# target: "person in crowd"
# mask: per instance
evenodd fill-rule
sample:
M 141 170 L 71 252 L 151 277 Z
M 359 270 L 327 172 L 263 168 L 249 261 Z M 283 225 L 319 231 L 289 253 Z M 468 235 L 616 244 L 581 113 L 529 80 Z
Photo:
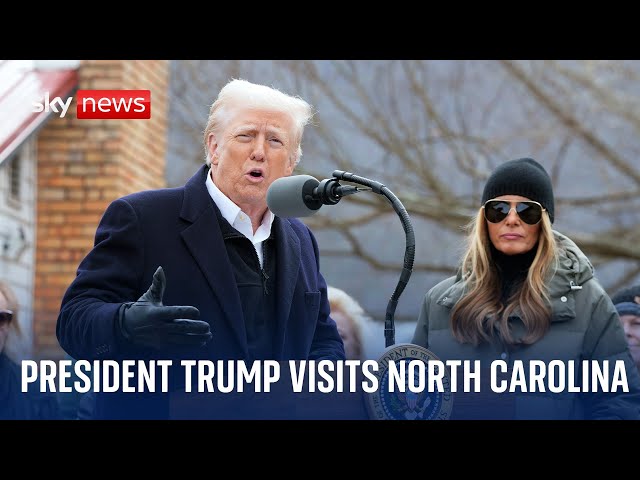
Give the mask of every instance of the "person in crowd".
M 357 301 L 343 290 L 330 285 L 327 290 L 331 317 L 336 323 L 339 332 L 344 344 L 346 359 L 361 360 L 365 360 L 365 329 L 368 328 L 368 323 L 372 321 L 365 313 L 363 309 Z
M 21 371 L 20 363 L 25 357 L 21 344 L 21 331 L 18 319 L 19 306 L 16 295 L 8 283 L 0 280 L 0 419 L 11 420 L 55 420 L 61 418 L 55 395 L 39 391 L 39 386 L 30 383 L 28 392 L 22 392 Z
M 640 284 L 624 288 L 612 296 L 612 301 L 616 308 L 620 318 L 631 354 L 638 369 L 640 369 Z

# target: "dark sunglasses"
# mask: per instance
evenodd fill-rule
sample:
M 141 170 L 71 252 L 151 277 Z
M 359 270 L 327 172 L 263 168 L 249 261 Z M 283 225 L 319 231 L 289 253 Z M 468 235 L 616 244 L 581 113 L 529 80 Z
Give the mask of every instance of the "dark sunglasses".
M 7 324 L 11 322 L 13 318 L 13 311 L 9 310 L 0 310 L 0 326 Z
M 536 225 L 542 218 L 542 214 L 545 210 L 540 203 L 533 201 L 524 201 L 516 202 L 514 207 L 510 202 L 502 200 L 488 200 L 483 206 L 485 219 L 492 223 L 500 223 L 508 216 L 512 208 L 515 209 L 516 213 L 523 222 L 530 225 Z

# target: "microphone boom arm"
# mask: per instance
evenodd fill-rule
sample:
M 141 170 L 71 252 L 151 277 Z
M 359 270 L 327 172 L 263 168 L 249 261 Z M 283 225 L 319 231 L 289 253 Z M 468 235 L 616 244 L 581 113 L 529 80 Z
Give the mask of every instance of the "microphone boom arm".
M 412 224 L 409 216 L 405 208 L 401 202 L 386 186 L 379 182 L 375 181 L 347 172 L 335 170 L 332 175 L 335 178 L 366 186 L 376 193 L 384 196 L 389 200 L 400 219 L 405 233 L 406 242 L 403 268 L 399 279 L 395 289 L 388 303 L 385 318 L 385 347 L 389 347 L 395 344 L 395 332 L 394 315 L 400 296 L 408 283 L 412 272 L 415 255 L 415 236 Z M 357 189 L 350 193 L 356 193 L 361 190 Z

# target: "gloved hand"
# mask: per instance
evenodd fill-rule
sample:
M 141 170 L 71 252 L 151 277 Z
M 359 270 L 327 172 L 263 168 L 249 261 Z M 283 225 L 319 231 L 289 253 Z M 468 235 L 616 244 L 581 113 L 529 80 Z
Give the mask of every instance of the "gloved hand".
M 154 274 L 152 283 L 148 290 L 136 301 L 123 304 L 119 312 L 119 322 L 123 336 L 128 340 L 136 344 L 158 348 L 180 345 L 187 346 L 203 346 L 212 338 L 209 323 L 199 320 L 200 312 L 195 306 L 164 306 L 162 302 L 166 281 L 164 271 L 160 265 Z

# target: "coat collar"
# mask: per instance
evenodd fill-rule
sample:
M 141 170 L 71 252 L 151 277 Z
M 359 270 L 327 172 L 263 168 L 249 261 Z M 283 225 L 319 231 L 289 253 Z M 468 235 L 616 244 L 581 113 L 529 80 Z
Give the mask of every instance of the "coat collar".
M 184 197 L 180 217 L 190 223 L 181 233 L 184 242 L 207 281 L 224 314 L 224 318 L 241 348 L 244 358 L 248 358 L 248 347 L 242 312 L 240 296 L 236 286 L 232 267 L 226 251 L 224 241 L 215 210 L 215 205 L 206 188 L 205 181 L 208 170 L 207 166 L 203 166 L 186 184 L 184 188 Z

